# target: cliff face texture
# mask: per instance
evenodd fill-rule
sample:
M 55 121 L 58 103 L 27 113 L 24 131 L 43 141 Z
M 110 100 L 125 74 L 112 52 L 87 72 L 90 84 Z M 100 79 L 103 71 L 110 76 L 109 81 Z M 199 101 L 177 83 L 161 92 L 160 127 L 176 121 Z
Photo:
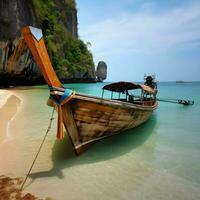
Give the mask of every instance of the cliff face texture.
M 21 28 L 24 26 L 29 25 L 41 28 L 43 31 L 48 50 L 53 63 L 54 68 L 59 76 L 61 78 L 65 81 L 81 82 L 91 82 L 95 80 L 95 74 L 92 56 L 88 50 L 86 45 L 80 40 L 78 39 L 77 20 L 77 15 L 76 4 L 74 0 L 46 0 L 48 1 L 40 0 L 0 0 L 0 87 L 12 85 L 26 85 L 39 84 L 44 82 L 43 78 L 38 67 L 35 63 L 29 50 L 26 46 L 21 38 Z
M 103 79 L 104 81 L 107 77 L 107 65 L 104 61 L 100 61 L 97 66 L 96 77 L 97 75 L 97 82 L 103 82 Z
M 16 38 L 16 36 L 20 36 L 20 30 L 23 25 L 30 24 L 35 24 L 36 26 L 35 21 L 36 17 L 33 11 L 34 11 L 33 6 L 32 8 L 31 4 L 27 3 L 26 0 L 8 0 L 10 1 L 5 0 L 1 0 L 0 3 L 0 27 L 1 27 L 0 31 L 0 35 L 1 41 L 8 41 L 9 39 L 13 39 L 12 40 Z

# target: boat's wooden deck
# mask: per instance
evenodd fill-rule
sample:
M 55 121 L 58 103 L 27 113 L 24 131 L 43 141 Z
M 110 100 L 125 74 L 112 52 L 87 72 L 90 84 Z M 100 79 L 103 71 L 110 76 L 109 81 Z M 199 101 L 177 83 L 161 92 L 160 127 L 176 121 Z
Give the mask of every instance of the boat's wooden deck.
M 142 110 L 153 110 L 157 108 L 157 104 L 158 105 L 156 100 L 152 100 L 148 99 L 144 101 L 138 100 L 136 100 L 132 102 L 130 102 L 125 99 L 106 99 L 90 95 L 83 94 L 79 93 L 77 93 L 74 97 L 74 99 L 78 99 L 102 104 L 107 105 L 109 105 L 115 107 L 132 108 L 136 108 Z

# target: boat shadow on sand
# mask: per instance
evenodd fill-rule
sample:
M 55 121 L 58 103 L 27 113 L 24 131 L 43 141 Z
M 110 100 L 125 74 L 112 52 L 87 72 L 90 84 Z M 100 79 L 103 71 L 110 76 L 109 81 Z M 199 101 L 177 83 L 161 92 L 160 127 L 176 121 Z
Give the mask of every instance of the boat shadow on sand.
M 123 155 L 137 148 L 143 144 L 151 135 L 155 133 L 156 121 L 156 113 L 154 113 L 150 119 L 145 124 L 141 126 L 114 136 L 103 140 L 94 144 L 88 150 L 78 157 L 75 154 L 72 148 L 69 138 L 67 137 L 63 140 L 56 140 L 52 150 L 52 158 L 53 166 L 51 170 L 33 173 L 29 175 L 33 182 L 35 179 L 43 177 L 52 177 L 56 176 L 60 178 L 64 178 L 64 173 L 61 173 L 63 169 L 71 167 L 78 165 L 93 163 L 99 162 L 115 158 Z

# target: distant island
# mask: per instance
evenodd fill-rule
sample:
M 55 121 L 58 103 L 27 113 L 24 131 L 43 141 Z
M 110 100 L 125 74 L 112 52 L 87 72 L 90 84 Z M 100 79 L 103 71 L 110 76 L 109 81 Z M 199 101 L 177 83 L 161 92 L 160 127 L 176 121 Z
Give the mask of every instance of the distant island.
M 179 80 L 177 80 L 176 83 L 185 83 L 185 81 Z

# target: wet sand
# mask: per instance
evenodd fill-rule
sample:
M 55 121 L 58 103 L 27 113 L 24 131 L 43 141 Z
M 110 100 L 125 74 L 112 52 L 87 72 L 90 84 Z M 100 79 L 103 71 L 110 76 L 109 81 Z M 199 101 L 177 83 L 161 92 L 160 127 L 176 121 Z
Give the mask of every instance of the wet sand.
M 10 136 L 8 131 L 10 122 L 13 120 L 16 115 L 21 104 L 22 103 L 20 98 L 15 95 L 11 93 L 7 94 L 5 90 L 1 92 L 1 99 L 3 103 L 3 100 L 6 102 L 2 105 L 1 103 L 0 112 L 0 144 L 1 144 L 7 140 Z M 9 177 L 5 175 L 0 174 L 0 200 L 43 200 L 39 198 L 38 198 L 33 195 L 29 193 L 25 193 L 22 191 L 20 189 L 24 179 L 22 177 L 14 178 Z M 3 158 L 0 159 L 1 163 L 2 166 L 4 159 L 5 159 L 7 154 L 5 150 L 5 157 Z M 51 200 L 51 198 L 47 198 L 44 200 Z M 7 98 L 2 100 L 3 97 Z M 3 150 L 2 148 L 1 151 Z

